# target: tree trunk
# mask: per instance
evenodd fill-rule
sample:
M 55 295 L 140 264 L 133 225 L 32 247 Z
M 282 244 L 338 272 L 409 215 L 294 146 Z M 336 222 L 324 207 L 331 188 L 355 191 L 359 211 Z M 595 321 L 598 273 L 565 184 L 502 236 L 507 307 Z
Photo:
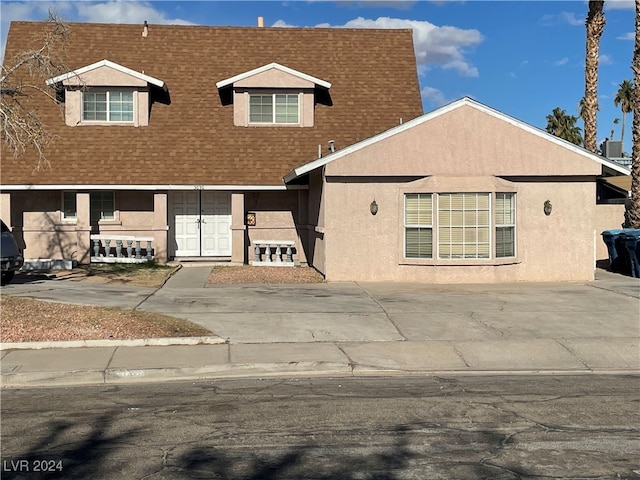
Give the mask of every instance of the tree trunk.
M 640 101 L 634 101 L 633 106 L 632 139 L 631 194 L 630 205 L 628 211 L 628 223 L 631 228 L 640 228 Z M 634 73 L 634 99 L 640 98 L 640 0 L 635 0 L 635 45 L 632 63 L 632 69 Z
M 624 134 L 626 119 L 626 112 L 623 111 L 622 114 L 621 135 L 620 139 L 623 151 L 624 151 Z
M 597 92 L 598 76 L 599 44 L 604 28 L 606 22 L 603 11 L 604 1 L 589 1 L 589 9 L 586 21 L 586 53 L 585 72 L 584 119 L 584 147 L 593 152 L 597 152 L 597 117 L 598 103 Z

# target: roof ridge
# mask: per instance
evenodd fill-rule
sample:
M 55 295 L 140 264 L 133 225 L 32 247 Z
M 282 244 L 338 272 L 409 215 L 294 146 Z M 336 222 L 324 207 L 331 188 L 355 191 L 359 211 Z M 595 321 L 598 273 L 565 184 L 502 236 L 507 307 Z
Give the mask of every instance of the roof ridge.
M 356 31 L 363 32 L 383 32 L 394 31 L 392 32 L 404 31 L 413 32 L 413 28 L 382 28 L 334 27 L 322 27 L 308 26 L 292 27 L 270 26 L 260 27 L 252 25 L 214 25 L 171 23 L 157 23 L 147 22 L 148 26 L 167 28 L 197 28 L 220 29 L 234 29 L 239 30 L 244 29 L 254 31 L 290 31 L 294 30 L 309 31 L 321 31 L 352 32 Z M 105 22 L 88 22 L 66 21 L 65 23 L 70 26 L 77 25 L 89 26 L 136 27 L 144 24 L 144 22 L 119 23 Z M 45 20 L 12 20 L 9 24 L 21 24 L 46 25 L 51 23 Z

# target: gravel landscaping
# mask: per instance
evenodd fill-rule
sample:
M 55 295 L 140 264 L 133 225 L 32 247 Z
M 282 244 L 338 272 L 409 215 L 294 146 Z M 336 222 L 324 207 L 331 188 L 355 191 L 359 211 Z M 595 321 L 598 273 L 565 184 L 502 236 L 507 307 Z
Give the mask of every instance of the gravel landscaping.
M 146 338 L 208 336 L 212 333 L 202 327 L 181 319 L 147 312 L 110 308 L 63 304 L 1 295 L 0 306 L 2 310 L 2 322 L 0 332 L 0 341 L 5 342 L 56 341 L 71 340 L 137 339 Z
M 279 267 L 257 266 L 241 265 L 243 266 L 225 266 L 214 266 L 208 278 L 208 284 L 283 284 L 322 283 L 324 280 L 323 276 L 314 269 L 310 267 Z

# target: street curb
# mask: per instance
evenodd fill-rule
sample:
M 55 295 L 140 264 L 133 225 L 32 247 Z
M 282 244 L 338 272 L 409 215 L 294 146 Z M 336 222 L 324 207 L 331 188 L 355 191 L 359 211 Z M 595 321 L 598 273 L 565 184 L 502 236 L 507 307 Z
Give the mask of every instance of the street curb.
M 318 361 L 313 362 L 278 363 L 272 364 L 231 364 L 190 367 L 147 368 L 138 369 L 110 368 L 104 370 L 96 370 L 65 372 L 36 372 L 5 374 L 1 375 L 2 389 L 13 388 L 31 388 L 122 384 L 155 383 L 162 383 L 172 381 L 196 381 L 241 378 L 283 377 L 352 376 L 351 368 L 346 364 Z
M 169 346 L 176 345 L 211 345 L 228 343 L 225 339 L 217 336 L 201 337 L 172 337 L 156 338 L 121 340 L 88 340 L 66 341 L 28 342 L 8 342 L 0 343 L 0 351 L 13 350 L 33 350 L 59 348 L 109 347 Z
M 348 364 L 319 361 L 315 362 L 304 362 L 264 364 L 229 364 L 192 367 L 148 368 L 139 369 L 109 368 L 105 370 L 96 370 L 65 372 L 36 372 L 9 374 L 2 375 L 2 389 L 22 388 L 89 386 L 152 383 L 161 383 L 177 381 L 208 381 L 257 378 L 316 377 L 363 378 L 381 376 L 407 377 L 430 376 L 568 376 L 617 375 L 640 377 L 640 370 L 634 369 L 555 370 L 551 369 L 501 370 L 448 370 L 444 369 L 404 370 L 377 368 L 373 367 L 354 372 Z

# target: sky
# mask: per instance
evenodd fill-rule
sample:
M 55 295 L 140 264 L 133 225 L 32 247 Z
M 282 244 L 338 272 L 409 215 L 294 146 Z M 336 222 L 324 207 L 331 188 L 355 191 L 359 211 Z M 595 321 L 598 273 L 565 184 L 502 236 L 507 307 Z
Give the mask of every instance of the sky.
M 413 28 L 414 45 L 423 104 L 425 113 L 457 99 L 466 96 L 539 128 L 545 129 L 547 116 L 558 106 L 571 115 L 578 115 L 578 104 L 584 93 L 585 19 L 588 8 L 587 1 L 478 1 L 430 0 L 414 1 L 392 0 L 368 1 L 129 1 L 35 1 L 15 2 L 0 0 L 0 57 L 3 53 L 9 24 L 13 20 L 45 20 L 51 7 L 66 21 L 116 23 L 183 24 L 238 26 L 256 26 L 258 17 L 263 17 L 265 27 L 280 28 L 294 27 L 369 28 Z M 600 43 L 598 137 L 599 143 L 610 136 L 613 127 L 615 140 L 620 140 L 622 111 L 614 106 L 613 100 L 621 82 L 633 78 L 631 63 L 634 44 L 634 0 L 606 0 L 605 6 L 606 27 Z M 631 153 L 631 114 L 627 114 L 623 151 Z

